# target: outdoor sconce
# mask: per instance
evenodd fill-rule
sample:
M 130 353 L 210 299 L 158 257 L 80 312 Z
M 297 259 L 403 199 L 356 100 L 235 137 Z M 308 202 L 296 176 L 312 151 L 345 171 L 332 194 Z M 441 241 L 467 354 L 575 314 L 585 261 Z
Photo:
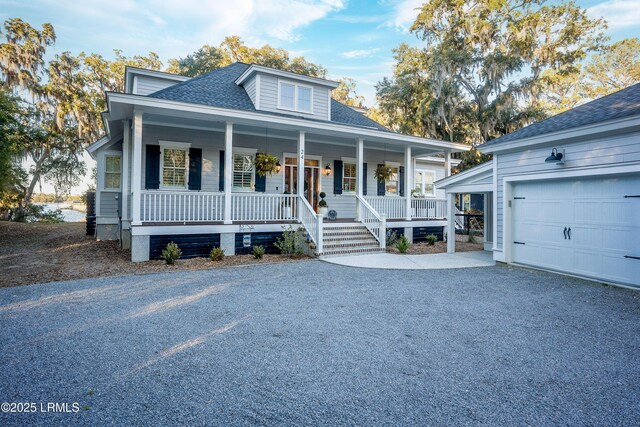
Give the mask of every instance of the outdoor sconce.
M 276 174 L 277 172 L 278 174 L 281 170 L 281 165 L 279 161 L 277 161 L 275 165 Z
M 327 164 L 324 169 L 324 173 L 327 177 L 328 176 L 331 174 L 331 168 L 329 164 Z
M 553 148 L 550 156 L 545 159 L 545 163 L 565 164 L 564 163 L 564 150 L 561 151 L 563 152 L 558 152 L 557 148 Z

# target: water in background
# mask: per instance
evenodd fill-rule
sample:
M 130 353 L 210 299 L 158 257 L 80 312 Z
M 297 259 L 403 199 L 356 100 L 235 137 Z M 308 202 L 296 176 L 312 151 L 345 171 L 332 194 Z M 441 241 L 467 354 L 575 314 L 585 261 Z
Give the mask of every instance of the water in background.
M 62 209 L 62 207 L 67 207 L 70 205 L 67 203 L 44 203 L 45 209 L 52 210 L 61 209 L 65 222 L 85 222 L 85 214 L 86 213 L 71 209 Z

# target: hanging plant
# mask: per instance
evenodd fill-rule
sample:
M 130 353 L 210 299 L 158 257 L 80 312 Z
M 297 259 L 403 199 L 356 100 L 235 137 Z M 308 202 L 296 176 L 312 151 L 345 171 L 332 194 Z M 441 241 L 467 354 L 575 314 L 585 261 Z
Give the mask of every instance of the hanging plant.
M 385 165 L 378 165 L 374 173 L 375 178 L 380 182 L 383 182 L 389 179 L 393 173 L 393 168 L 389 166 Z
M 277 172 L 277 165 L 279 162 L 279 158 L 273 155 L 266 153 L 257 153 L 255 157 L 254 164 L 256 172 L 261 176 L 272 175 Z

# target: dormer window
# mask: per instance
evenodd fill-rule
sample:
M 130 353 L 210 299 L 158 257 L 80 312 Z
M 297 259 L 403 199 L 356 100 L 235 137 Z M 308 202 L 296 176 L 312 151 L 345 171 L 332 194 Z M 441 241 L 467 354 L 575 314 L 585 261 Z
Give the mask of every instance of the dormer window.
M 284 81 L 279 81 L 279 89 L 278 108 L 306 113 L 313 113 L 312 109 L 313 87 L 296 83 Z

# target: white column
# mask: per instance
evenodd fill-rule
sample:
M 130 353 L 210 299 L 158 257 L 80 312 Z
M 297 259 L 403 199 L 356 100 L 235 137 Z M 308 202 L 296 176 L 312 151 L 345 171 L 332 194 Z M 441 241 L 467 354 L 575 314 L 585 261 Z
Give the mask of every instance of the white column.
M 445 154 L 445 161 L 444 165 L 445 171 L 445 177 L 447 177 L 451 175 L 451 153 L 450 151 L 446 151 Z
M 299 131 L 299 135 L 297 145 L 297 154 L 298 158 L 297 163 L 297 193 L 300 198 L 304 197 L 304 163 L 305 155 L 304 157 L 305 149 L 305 131 Z
M 404 182 L 405 190 L 405 219 L 409 221 L 412 219 L 411 210 L 411 195 L 413 176 L 412 160 L 411 147 L 406 145 L 405 150 L 405 184 Z
M 488 241 L 487 237 L 490 230 L 489 229 L 489 225 L 488 221 L 489 217 L 489 206 L 490 198 L 489 198 L 487 193 L 483 193 L 483 207 L 484 205 L 483 212 L 483 242 L 485 245 Z
M 124 120 L 123 123 L 124 130 L 123 135 L 123 145 L 122 170 L 121 177 L 122 175 L 121 184 L 122 203 L 121 205 L 122 211 L 121 215 L 124 220 L 129 220 L 130 218 L 128 212 L 129 197 L 131 193 L 129 189 L 129 176 L 130 138 L 131 137 L 130 130 L 130 120 Z
M 233 154 L 232 150 L 233 136 L 233 123 L 227 121 L 226 125 L 225 136 L 225 141 L 224 180 L 224 224 L 231 224 L 232 204 L 233 166 Z
M 132 225 L 141 225 L 141 198 L 142 180 L 141 176 L 142 164 L 142 112 L 138 111 L 134 111 L 133 130 L 133 156 L 132 179 Z
M 446 229 L 447 237 L 447 253 L 455 253 L 455 240 L 456 236 L 455 231 L 455 200 L 454 193 L 447 193 L 447 225 Z
M 366 178 L 363 174 L 364 169 L 363 166 L 363 146 L 364 146 L 362 137 L 357 140 L 356 155 L 356 165 L 357 169 L 356 174 L 356 194 L 361 197 L 363 196 L 364 181 Z M 361 206 L 359 202 L 356 202 L 356 219 L 358 222 L 361 218 Z

